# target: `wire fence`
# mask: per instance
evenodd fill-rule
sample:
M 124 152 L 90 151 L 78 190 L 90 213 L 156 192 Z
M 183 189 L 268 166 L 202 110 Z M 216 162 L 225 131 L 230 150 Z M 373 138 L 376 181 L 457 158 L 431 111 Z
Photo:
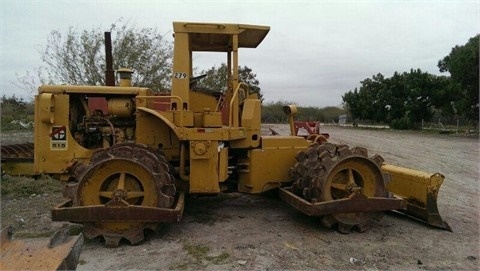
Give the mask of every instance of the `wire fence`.
M 421 124 L 422 129 L 432 130 L 436 130 L 448 132 L 461 133 L 470 134 L 468 133 L 473 133 L 480 134 L 478 122 L 469 121 L 461 118 L 434 118 L 430 122 L 426 122 L 422 121 L 422 126 Z
M 472 134 L 480 134 L 479 126 L 477 122 L 460 118 L 435 118 L 427 122 L 422 120 L 422 122 L 414 126 L 418 129 L 436 131 L 440 133 Z M 351 121 L 353 120 L 340 115 L 338 119 L 331 119 L 322 124 L 325 125 L 355 127 L 387 129 L 391 127 L 385 123 L 361 120 Z

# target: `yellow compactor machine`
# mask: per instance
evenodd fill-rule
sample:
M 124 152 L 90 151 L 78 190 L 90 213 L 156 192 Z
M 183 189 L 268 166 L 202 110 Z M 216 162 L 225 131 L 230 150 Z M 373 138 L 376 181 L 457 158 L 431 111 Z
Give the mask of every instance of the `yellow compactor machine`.
M 258 47 L 270 30 L 269 26 L 213 23 L 174 22 L 174 50 L 171 92 L 167 95 L 159 95 L 151 89 L 131 86 L 131 70 L 119 69 L 120 86 L 86 86 L 42 85 L 35 99 L 35 132 L 33 173 L 53 174 L 65 183 L 64 196 L 69 199 L 52 210 L 52 220 L 83 223 L 86 238 L 103 236 L 107 246 L 115 247 L 123 237 L 133 244 L 143 241 L 145 228 L 154 229 L 159 223 L 179 221 L 182 216 L 186 194 L 215 194 L 227 191 L 258 193 L 278 189 L 281 198 L 298 210 L 308 215 L 321 217 L 321 224 L 347 234 L 353 229 L 363 231 L 382 217 L 384 210 L 398 210 L 436 227 L 449 229 L 437 211 L 437 195 L 444 178 L 441 174 L 431 174 L 386 164 L 380 156 L 369 156 L 366 149 L 328 143 L 322 135 L 305 137 L 295 136 L 293 122 L 296 106 L 286 106 L 285 111 L 290 117 L 292 135 L 261 135 L 261 102 L 257 94 L 250 91 L 249 86 L 239 80 L 239 49 Z M 195 89 L 195 82 L 203 78 L 193 74 L 193 61 L 197 52 L 221 53 L 226 57 L 228 75 L 226 88 L 207 92 Z

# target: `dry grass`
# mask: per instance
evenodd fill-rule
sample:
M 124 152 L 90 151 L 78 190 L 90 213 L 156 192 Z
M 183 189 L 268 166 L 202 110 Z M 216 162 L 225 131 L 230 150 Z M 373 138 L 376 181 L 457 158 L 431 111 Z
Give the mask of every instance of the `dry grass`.
M 0 188 L 2 196 L 11 197 L 29 197 L 33 195 L 38 195 L 48 193 L 61 193 L 61 183 L 47 175 L 42 175 L 38 178 L 32 178 L 19 176 L 19 177 L 4 175 L 0 181 Z

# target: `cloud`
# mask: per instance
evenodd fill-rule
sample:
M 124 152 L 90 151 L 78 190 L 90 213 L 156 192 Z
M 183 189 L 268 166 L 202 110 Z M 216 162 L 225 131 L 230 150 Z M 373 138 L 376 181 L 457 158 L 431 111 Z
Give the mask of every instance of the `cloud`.
M 0 87 L 3 93 L 14 93 L 19 90 L 9 82 L 16 80 L 15 74 L 34 69 L 42 64 L 38 50 L 46 41 L 49 32 L 55 29 L 65 31 L 71 26 L 84 29 L 101 26 L 107 28 L 122 16 L 138 26 L 158 28 L 162 33 L 171 33 L 173 21 L 192 21 L 237 23 L 269 25 L 272 29 L 262 44 L 256 49 L 245 49 L 240 51 L 240 64 L 249 66 L 256 73 L 267 101 L 285 100 L 308 106 L 340 105 L 342 94 L 359 86 L 360 81 L 378 73 L 390 76 L 396 71 L 401 72 L 416 68 L 438 75 L 437 61 L 447 55 L 456 44 L 464 44 L 479 31 L 479 3 L 475 1 L 303 1 L 296 2 L 283 1 L 205 1 L 115 2 L 109 1 L 101 2 L 21 2 L 2 2 L 2 32 L 1 62 L 2 76 Z M 204 69 L 215 65 L 218 58 L 199 58 L 199 63 Z

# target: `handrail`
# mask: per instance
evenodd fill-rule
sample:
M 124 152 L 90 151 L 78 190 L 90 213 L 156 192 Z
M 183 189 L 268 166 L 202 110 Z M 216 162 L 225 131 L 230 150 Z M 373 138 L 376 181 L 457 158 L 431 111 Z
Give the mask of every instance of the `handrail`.
M 229 106 L 229 125 L 231 128 L 233 124 L 235 126 L 233 127 L 238 127 L 238 123 L 234 123 L 238 121 L 238 101 L 237 97 L 240 89 L 242 85 L 245 85 L 246 89 L 245 98 L 247 98 L 249 94 L 249 87 L 246 83 L 240 82 L 234 92 L 231 99 Z M 234 117 L 233 111 L 234 112 L 235 111 L 237 116 Z
M 183 101 L 180 96 L 172 95 L 168 95 L 163 96 L 137 96 L 134 98 L 153 99 L 157 99 L 168 98 L 172 98 L 178 100 L 178 101 L 182 106 L 183 102 Z
M 139 99 L 163 99 L 168 98 L 178 100 L 180 108 L 183 106 L 183 101 L 180 96 L 169 95 L 167 96 L 137 96 L 134 98 Z M 184 118 L 183 114 L 183 110 L 178 110 L 178 106 L 177 109 L 174 111 L 180 111 L 180 126 L 183 127 L 183 122 Z

